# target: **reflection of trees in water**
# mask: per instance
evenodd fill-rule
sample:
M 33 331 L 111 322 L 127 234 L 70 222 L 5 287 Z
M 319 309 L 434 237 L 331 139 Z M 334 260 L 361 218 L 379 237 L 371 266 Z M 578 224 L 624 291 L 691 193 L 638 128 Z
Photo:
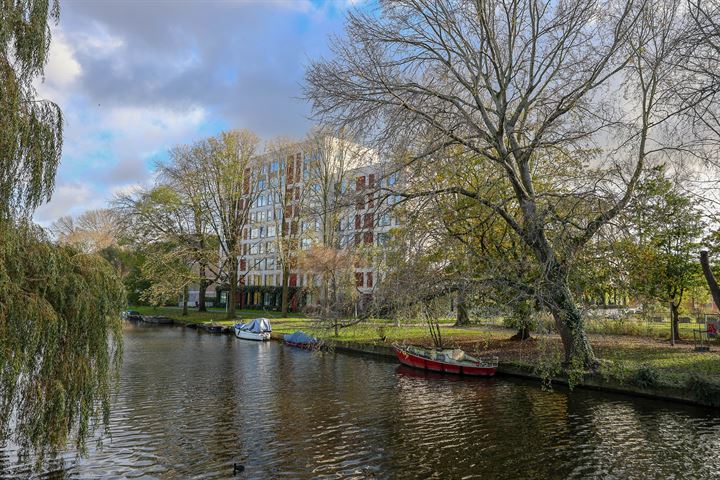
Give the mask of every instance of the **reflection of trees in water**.
M 668 404 L 656 401 L 618 397 L 603 398 L 585 393 L 584 395 L 570 395 L 573 419 L 571 431 L 577 440 L 573 447 L 575 454 L 569 461 L 575 461 L 574 472 L 579 479 L 586 473 L 601 472 L 620 478 L 643 478 L 649 471 L 663 478 L 678 474 L 678 466 L 682 466 L 682 478 L 715 478 L 720 476 L 720 460 L 717 453 L 720 448 L 720 417 L 706 409 L 676 405 L 668 408 Z
M 392 376 L 387 374 L 387 365 L 360 357 L 318 352 L 313 353 L 301 350 L 287 348 L 277 353 L 285 367 L 279 372 L 273 397 L 274 412 L 279 420 L 275 426 L 274 437 L 279 444 L 293 444 L 293 454 L 283 457 L 283 471 L 296 471 L 304 477 L 336 473 L 345 475 L 362 474 L 376 468 L 388 430 L 386 425 L 392 415 L 387 408 L 388 389 L 392 387 Z
M 489 478 L 513 478 L 517 476 L 547 476 L 552 467 L 542 460 L 547 439 L 555 435 L 554 427 L 566 414 L 564 395 L 544 392 L 536 388 L 494 379 L 474 380 L 448 376 L 437 378 L 431 374 L 425 377 L 410 376 L 402 369 L 398 375 L 398 402 L 401 406 L 396 429 L 390 441 L 393 451 L 409 467 L 422 468 L 425 475 L 431 475 L 435 472 L 457 475 L 468 474 L 480 474 Z

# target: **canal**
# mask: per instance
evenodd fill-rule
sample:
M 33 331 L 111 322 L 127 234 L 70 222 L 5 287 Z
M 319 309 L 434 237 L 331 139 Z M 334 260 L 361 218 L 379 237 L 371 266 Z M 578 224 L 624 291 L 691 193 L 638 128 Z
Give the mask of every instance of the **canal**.
M 333 478 L 483 478 L 487 479 L 550 478 L 720 478 L 720 415 L 713 410 L 588 391 L 542 391 L 535 383 L 502 377 L 480 380 L 425 375 L 376 358 L 338 353 L 311 353 L 272 342 L 261 344 L 174 327 L 127 325 L 125 336 L 125 357 L 111 418 L 110 435 L 100 448 L 91 442 L 87 456 L 79 459 L 69 452 L 41 476 L 51 478 L 232 478 L 234 462 L 246 467 L 238 478 L 276 479 Z M 0 470 L 4 479 L 26 476 L 29 466 L 15 463 L 12 448 L 0 451 Z

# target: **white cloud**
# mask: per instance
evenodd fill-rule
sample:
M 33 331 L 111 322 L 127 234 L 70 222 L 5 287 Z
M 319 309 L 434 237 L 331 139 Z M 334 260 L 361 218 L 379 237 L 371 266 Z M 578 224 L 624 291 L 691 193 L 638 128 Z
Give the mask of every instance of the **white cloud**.
M 110 191 L 112 197 L 123 195 L 131 194 L 149 186 L 153 182 L 140 182 L 136 183 L 133 183 L 121 185 L 113 186 Z
M 86 210 L 102 208 L 104 204 L 103 199 L 96 195 L 92 188 L 86 183 L 76 183 L 67 183 L 56 186 L 55 191 L 50 201 L 37 209 L 34 215 L 34 220 L 38 223 L 46 227 L 59 218 L 66 215 L 73 215 Z
M 35 85 L 41 98 L 48 99 L 62 105 L 66 103 L 68 95 L 72 87 L 82 75 L 82 66 L 76 58 L 75 52 L 63 31 L 59 27 L 53 29 L 51 42 L 48 57 L 48 62 L 45 68 L 43 79 L 36 79 Z
M 68 42 L 61 29 L 57 29 L 54 33 L 50 48 L 48 60 L 45 71 L 46 81 L 51 85 L 58 88 L 66 87 L 73 83 L 82 73 L 82 69 L 80 64 L 76 59 L 73 49 Z
M 176 143 L 189 143 L 197 137 L 197 131 L 207 119 L 208 116 L 204 108 L 195 106 L 184 110 L 166 109 L 162 108 L 120 107 L 110 109 L 102 120 L 99 129 L 109 131 L 113 133 L 111 148 L 121 165 L 125 164 L 135 172 L 125 172 L 118 177 L 124 181 L 144 179 L 147 175 L 147 171 L 137 169 L 143 161 L 167 150 Z
M 126 45 L 122 37 L 111 34 L 106 27 L 98 22 L 91 22 L 86 30 L 74 32 L 74 40 L 79 52 L 93 58 L 101 58 L 110 56 Z

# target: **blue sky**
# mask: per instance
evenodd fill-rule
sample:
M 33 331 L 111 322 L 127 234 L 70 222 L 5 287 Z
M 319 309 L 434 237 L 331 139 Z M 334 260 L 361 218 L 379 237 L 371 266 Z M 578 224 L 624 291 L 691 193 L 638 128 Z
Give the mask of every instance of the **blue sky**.
M 53 39 L 44 81 L 36 86 L 41 96 L 58 102 L 65 116 L 64 149 L 53 198 L 36 212 L 35 221 L 47 225 L 59 217 L 101 207 L 115 194 L 151 182 L 153 162 L 166 157 L 169 147 L 179 143 L 189 143 L 228 128 L 249 128 L 266 140 L 276 136 L 302 137 L 311 125 L 309 106 L 301 99 L 304 67 L 310 59 L 327 54 L 332 35 L 341 35 L 346 11 L 364 2 L 360 0 L 209 0 L 204 2 L 184 0 L 68 0 L 61 3 L 60 23 L 53 27 Z

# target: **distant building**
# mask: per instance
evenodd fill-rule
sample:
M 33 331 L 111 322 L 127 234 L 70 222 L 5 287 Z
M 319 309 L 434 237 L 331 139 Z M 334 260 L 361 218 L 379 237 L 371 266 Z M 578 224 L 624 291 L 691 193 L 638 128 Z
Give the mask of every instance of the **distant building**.
M 392 186 L 398 179 L 385 170 L 387 166 L 373 150 L 333 137 L 326 136 L 310 141 L 295 143 L 275 153 L 268 153 L 259 158 L 257 189 L 249 214 L 248 225 L 243 233 L 242 254 L 238 259 L 242 280 L 238 301 L 240 307 L 280 309 L 283 280 L 282 258 L 287 257 L 290 295 L 290 310 L 297 310 L 306 304 L 317 302 L 311 295 L 313 275 L 301 269 L 297 262 L 300 252 L 319 244 L 341 249 L 355 249 L 372 246 L 381 246 L 387 241 L 389 229 L 397 225 L 397 220 L 390 215 L 388 206 L 397 200 L 379 192 L 380 187 Z M 356 288 L 361 295 L 371 295 L 379 281 L 377 269 L 373 265 L 361 264 L 355 267 Z M 222 292 L 221 303 L 227 299 Z

